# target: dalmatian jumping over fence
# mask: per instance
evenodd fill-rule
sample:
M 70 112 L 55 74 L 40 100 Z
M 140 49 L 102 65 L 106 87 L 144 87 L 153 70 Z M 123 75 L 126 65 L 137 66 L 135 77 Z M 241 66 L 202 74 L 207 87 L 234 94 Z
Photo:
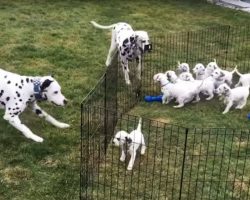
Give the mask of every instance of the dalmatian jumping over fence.
M 110 66 L 113 57 L 116 53 L 118 50 L 121 62 L 121 63 L 125 77 L 126 84 L 131 84 L 129 77 L 129 74 L 128 61 L 136 60 L 138 64 L 137 69 L 137 75 L 138 79 L 141 79 L 141 70 L 142 66 L 141 61 L 142 54 L 148 52 L 152 50 L 152 46 L 149 40 L 149 37 L 147 32 L 143 31 L 134 31 L 130 25 L 126 23 L 122 23 L 122 22 L 106 26 L 101 25 L 93 21 L 90 22 L 97 28 L 104 29 L 112 29 L 112 34 L 111 43 L 108 55 L 107 56 L 106 62 L 106 66 Z
M 69 127 L 69 125 L 58 121 L 41 109 L 37 104 L 37 100 L 46 100 L 58 106 L 63 106 L 67 104 L 67 100 L 61 92 L 61 88 L 57 81 L 51 76 L 36 77 L 28 76 L 23 76 L 0 69 L 0 83 L 1 81 L 0 90 L 0 108 L 5 109 L 5 113 L 3 118 L 8 121 L 11 125 L 23 133 L 24 136 L 33 140 L 37 142 L 43 142 L 43 138 L 36 135 L 25 125 L 20 121 L 19 116 L 25 109 L 30 104 L 34 113 L 43 118 L 55 126 L 61 128 L 65 128 Z

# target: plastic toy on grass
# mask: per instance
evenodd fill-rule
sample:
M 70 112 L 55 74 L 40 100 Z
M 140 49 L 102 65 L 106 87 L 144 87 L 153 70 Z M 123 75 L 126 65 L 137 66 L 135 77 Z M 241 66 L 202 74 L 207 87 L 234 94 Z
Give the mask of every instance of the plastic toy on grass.
M 249 114 L 248 112 L 247 117 L 250 121 L 250 113 Z
M 144 99 L 146 102 L 152 102 L 157 101 L 158 102 L 162 102 L 162 95 L 158 95 L 160 96 L 145 96 Z

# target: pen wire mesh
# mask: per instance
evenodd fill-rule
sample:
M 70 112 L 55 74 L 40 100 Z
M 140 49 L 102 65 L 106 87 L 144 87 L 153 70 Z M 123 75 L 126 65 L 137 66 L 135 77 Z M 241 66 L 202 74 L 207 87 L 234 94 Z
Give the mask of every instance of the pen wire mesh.
M 160 38 L 152 38 L 153 52 L 145 55 L 143 59 L 143 66 L 142 79 L 138 80 L 136 76 L 136 63 L 130 63 L 130 78 L 132 82 L 131 86 L 126 86 L 122 70 L 115 58 L 112 63 L 94 88 L 84 100 L 81 105 L 81 180 L 80 184 L 81 190 L 80 199 L 195 199 L 250 199 L 250 158 L 249 129 L 238 130 L 223 128 L 188 128 L 159 122 L 143 118 L 142 131 L 145 137 L 147 149 L 145 155 L 137 154 L 133 170 L 127 171 L 127 166 L 130 158 L 128 154 L 125 162 L 119 161 L 121 153 L 120 149 L 112 145 L 112 138 L 117 131 L 122 130 L 130 132 L 137 127 L 138 117 L 126 114 L 145 94 L 159 94 L 159 87 L 154 84 L 152 78 L 155 73 L 163 72 L 169 69 L 176 69 L 177 61 L 186 62 L 192 65 L 199 62 L 208 64 L 214 57 L 222 68 L 233 69 L 236 64 L 241 72 L 249 72 L 250 56 L 250 36 L 249 27 L 234 28 L 226 26 L 193 32 L 181 33 Z

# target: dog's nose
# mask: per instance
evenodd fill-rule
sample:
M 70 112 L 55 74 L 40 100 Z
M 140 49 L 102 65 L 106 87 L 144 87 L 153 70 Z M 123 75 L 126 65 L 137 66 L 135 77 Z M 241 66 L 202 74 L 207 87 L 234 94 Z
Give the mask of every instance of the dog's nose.
M 63 101 L 63 102 L 65 106 L 68 102 L 65 98 Z

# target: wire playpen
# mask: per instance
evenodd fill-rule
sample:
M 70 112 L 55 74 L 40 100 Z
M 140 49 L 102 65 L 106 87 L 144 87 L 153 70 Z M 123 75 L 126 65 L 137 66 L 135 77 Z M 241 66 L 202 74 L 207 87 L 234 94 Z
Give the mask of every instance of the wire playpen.
M 142 130 L 146 143 L 146 155 L 137 155 L 132 172 L 127 170 L 129 155 L 123 163 L 119 159 L 121 151 L 112 145 L 112 139 L 117 131 L 122 130 L 130 132 L 136 128 L 139 120 L 138 116 L 134 116 L 126 113 L 142 100 L 144 95 L 149 94 L 155 95 L 160 93 L 160 88 L 155 85 L 152 78 L 154 74 L 176 68 L 177 61 L 186 62 L 192 66 L 199 62 L 206 64 L 215 58 L 222 68 L 233 69 L 236 64 L 242 73 L 250 72 L 250 27 L 236 27 L 224 26 L 199 31 L 171 34 L 164 37 L 152 38 L 153 51 L 143 57 L 143 65 L 142 80 L 137 80 L 135 73 L 135 63 L 130 63 L 130 78 L 132 82 L 131 86 L 126 86 L 121 68 L 116 60 L 111 65 L 92 90 L 85 98 L 81 105 L 81 161 L 80 184 L 80 199 L 87 199 L 169 199 L 250 199 L 250 158 L 249 129 L 214 128 L 181 126 L 177 124 L 170 124 L 144 118 L 142 120 Z

